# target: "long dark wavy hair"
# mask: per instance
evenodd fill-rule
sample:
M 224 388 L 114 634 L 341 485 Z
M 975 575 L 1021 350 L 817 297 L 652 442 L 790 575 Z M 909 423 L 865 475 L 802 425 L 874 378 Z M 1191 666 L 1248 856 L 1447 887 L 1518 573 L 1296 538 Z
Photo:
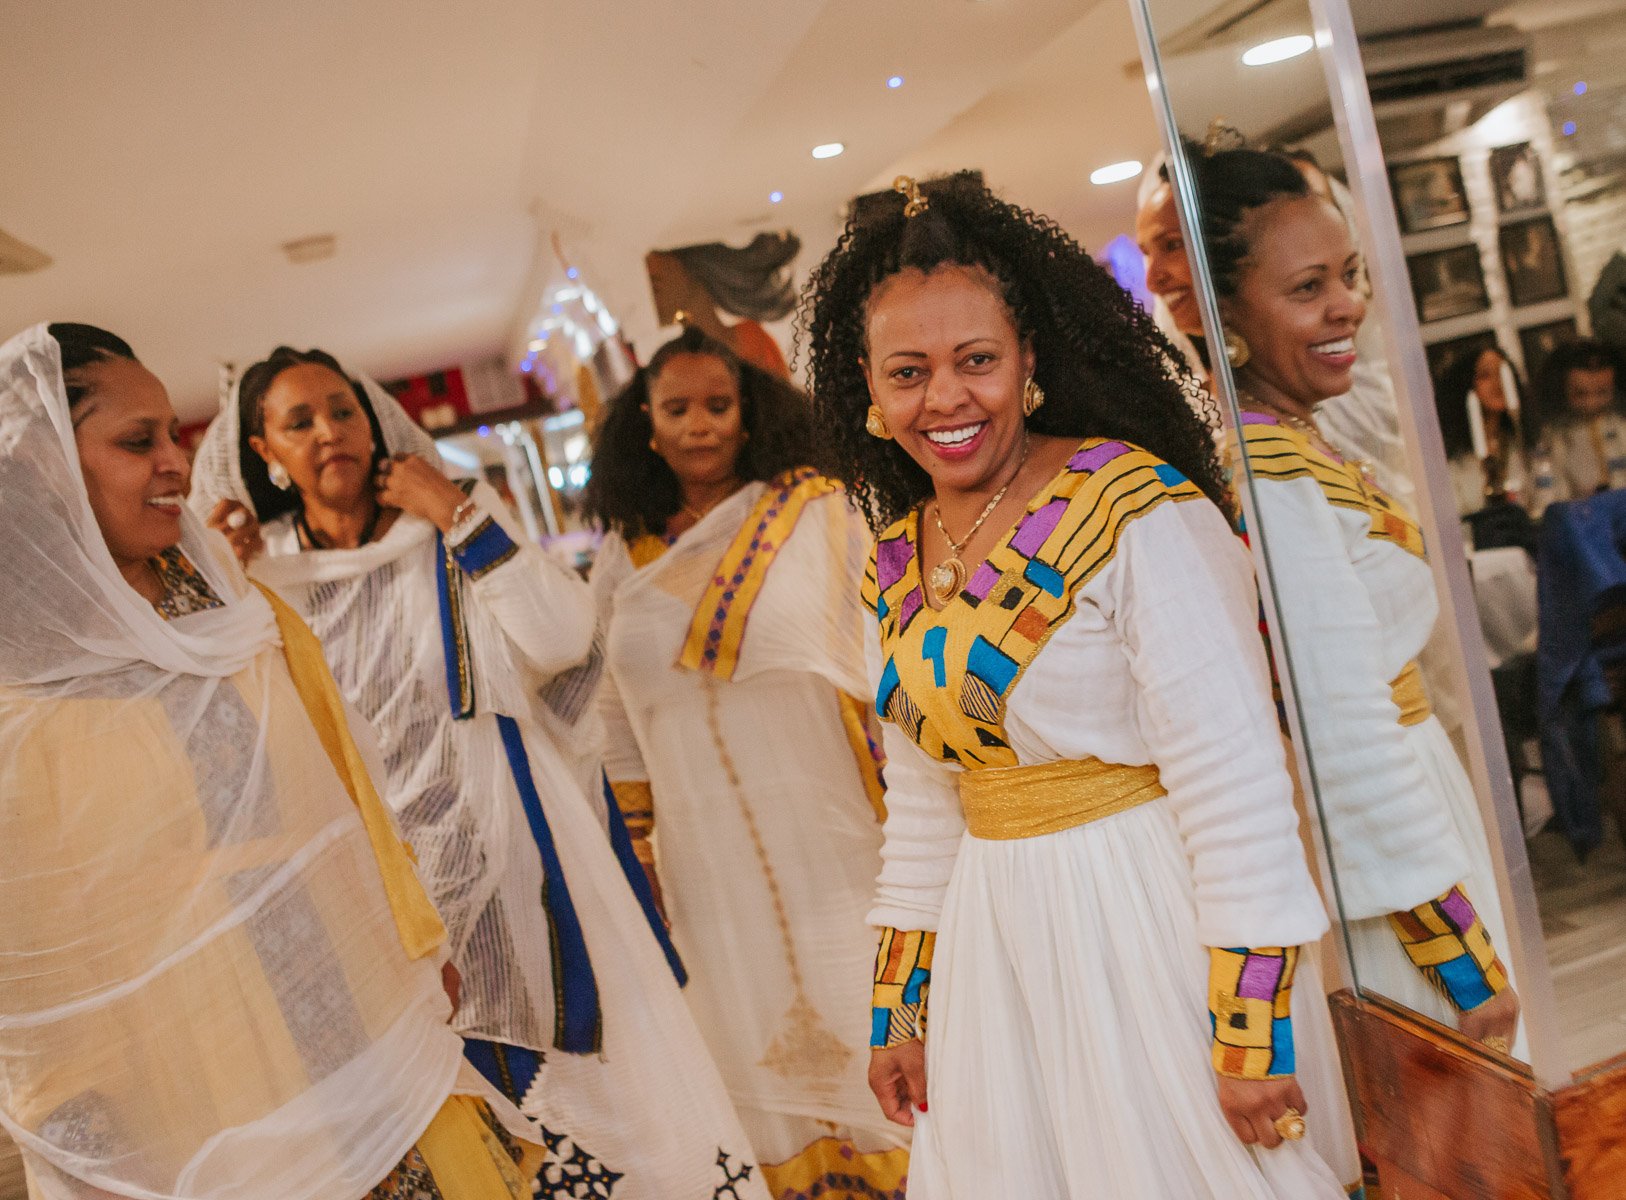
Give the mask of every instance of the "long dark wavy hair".
M 1197 409 L 1214 405 L 1148 314 L 1074 240 L 1049 219 L 1000 200 L 969 172 L 926 181 L 920 188 L 930 207 L 915 217 L 904 216 L 904 197 L 891 193 L 859 199 L 835 247 L 809 278 L 799 309 L 798 351 L 805 347 L 815 417 L 821 440 L 819 466 L 845 481 L 856 505 L 878 532 L 932 495 L 931 477 L 894 441 L 873 438 L 864 429 L 869 397 L 861 361 L 867 354 L 867 308 L 877 284 L 904 270 L 932 271 L 944 266 L 981 267 L 998 282 L 1020 337 L 1034 348 L 1034 378 L 1047 396 L 1044 405 L 1026 421 L 1033 432 L 1075 438 L 1099 436 L 1130 441 L 1177 468 L 1229 513 L 1230 499 L 1211 435 Z
M 271 482 L 267 465 L 250 443 L 251 436 L 265 436 L 264 399 L 278 376 L 287 369 L 304 364 L 314 364 L 328 368 L 348 382 L 362 411 L 366 414 L 372 434 L 373 459 L 366 477 L 371 481 L 388 455 L 380 423 L 363 386 L 346 372 L 332 354 L 319 349 L 300 351 L 287 346 L 278 346 L 267 358 L 252 365 L 243 372 L 238 385 L 239 441 L 238 452 L 242 477 L 259 521 L 264 523 L 301 510 L 302 501 L 297 488 L 280 489 Z
M 1511 429 L 1514 441 L 1522 448 L 1529 449 L 1529 423 L 1525 418 L 1527 408 L 1525 388 L 1508 353 L 1498 344 L 1488 344 L 1468 353 L 1461 354 L 1448 367 L 1440 379 L 1436 397 L 1443 442 L 1447 456 L 1451 458 L 1473 453 L 1473 440 L 1466 402 L 1468 394 L 1474 389 L 1478 362 L 1486 351 L 1494 353 L 1511 369 L 1515 395 L 1508 400 L 1519 408 L 1518 416 L 1510 410 L 1501 415 Z
M 676 475 L 650 444 L 654 432 L 649 409 L 651 385 L 674 355 L 699 354 L 719 359 L 727 368 L 739 386 L 742 425 L 748 436 L 734 470 L 745 481 L 769 480 L 788 470 L 809 465 L 813 458 L 811 413 L 806 397 L 792 385 L 738 358 L 728 347 L 692 326 L 657 349 L 649 361 L 611 402 L 594 439 L 591 475 L 583 496 L 584 510 L 593 521 L 629 540 L 647 533 L 661 533 L 682 508 L 682 489 Z

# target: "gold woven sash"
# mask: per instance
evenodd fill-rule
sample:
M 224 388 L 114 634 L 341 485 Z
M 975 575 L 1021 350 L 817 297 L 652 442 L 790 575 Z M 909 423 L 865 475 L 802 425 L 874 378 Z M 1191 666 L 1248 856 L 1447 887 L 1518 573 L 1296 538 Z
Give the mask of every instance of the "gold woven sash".
M 986 840 L 1020 839 L 1054 833 L 1122 812 L 1165 795 L 1156 766 L 1124 766 L 1092 758 L 1081 760 L 1063 760 L 1034 765 L 966 770 L 959 777 L 959 793 L 968 830 L 974 837 Z
M 1415 726 L 1428 719 L 1433 714 L 1418 665 L 1415 661 L 1408 664 L 1391 685 L 1393 701 L 1400 711 L 1399 723 L 1404 726 Z

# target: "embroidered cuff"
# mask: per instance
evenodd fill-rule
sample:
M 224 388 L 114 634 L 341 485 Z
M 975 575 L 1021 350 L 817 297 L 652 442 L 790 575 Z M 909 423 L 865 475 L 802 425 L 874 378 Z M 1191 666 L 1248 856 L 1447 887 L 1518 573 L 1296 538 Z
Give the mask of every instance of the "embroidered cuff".
M 518 554 L 519 548 L 490 514 L 476 514 L 478 519 L 467 532 L 456 528 L 445 542 L 459 565 L 470 578 L 477 581 L 506 563 Z
M 611 781 L 610 786 L 633 846 L 634 853 L 640 862 L 647 865 L 653 862 L 653 851 L 650 841 L 654 826 L 653 798 L 651 784 L 644 780 Z
M 872 1018 L 871 1047 L 886 1048 L 925 1036 L 927 998 L 936 933 L 926 931 L 906 931 L 888 928 L 882 929 L 875 967 Z
M 1236 1078 L 1259 1080 L 1293 1075 L 1295 1068 L 1294 1038 L 1290 1016 L 1291 986 L 1299 955 L 1299 947 L 1210 949 L 1209 1003 L 1213 1036 L 1213 1067 L 1220 1074 Z
M 1403 913 L 1390 914 L 1389 920 L 1409 958 L 1458 1011 L 1470 1011 L 1509 987 L 1507 971 L 1499 959 L 1484 925 L 1460 883 L 1441 897 Z

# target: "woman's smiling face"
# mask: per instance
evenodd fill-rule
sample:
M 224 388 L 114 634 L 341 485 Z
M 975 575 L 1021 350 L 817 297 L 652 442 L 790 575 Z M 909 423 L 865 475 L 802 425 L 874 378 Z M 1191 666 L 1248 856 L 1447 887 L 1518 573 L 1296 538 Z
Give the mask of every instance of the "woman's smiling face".
M 950 265 L 929 272 L 907 269 L 877 284 L 868 302 L 866 374 L 872 401 L 879 407 L 900 447 L 929 474 L 939 491 L 985 491 L 1021 452 L 1025 434 L 1021 392 L 1035 365 L 1032 350 L 1023 343 L 997 281 L 981 268 Z

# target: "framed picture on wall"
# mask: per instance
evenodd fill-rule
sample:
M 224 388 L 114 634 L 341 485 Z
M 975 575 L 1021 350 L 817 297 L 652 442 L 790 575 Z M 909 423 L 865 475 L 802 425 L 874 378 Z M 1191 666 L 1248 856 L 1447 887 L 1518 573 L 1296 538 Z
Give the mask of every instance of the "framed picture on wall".
M 1523 328 L 1519 333 L 1526 378 L 1532 380 L 1538 375 L 1548 356 L 1558 345 L 1576 340 L 1579 336 L 1576 324 L 1572 318 Z
M 1493 149 L 1489 160 L 1490 172 L 1499 213 L 1507 214 L 1545 207 L 1545 189 L 1540 160 L 1534 148 L 1527 142 Z
M 1466 358 L 1477 358 L 1483 351 L 1497 347 L 1495 332 L 1491 330 L 1484 330 L 1473 334 L 1427 345 L 1425 351 L 1430 376 L 1435 389 L 1437 402 L 1443 403 L 1441 382 Z
M 1508 282 L 1511 301 L 1515 308 L 1565 297 L 1568 290 L 1556 227 L 1550 215 L 1503 226 L 1499 234 L 1502 263 Z
M 1425 324 L 1487 310 L 1490 304 L 1477 244 L 1469 244 L 1407 256 L 1407 261 L 1414 297 L 1420 321 Z
M 1390 166 L 1389 173 L 1402 231 L 1412 233 L 1464 223 L 1469 220 L 1470 210 L 1459 162 L 1452 156 Z

